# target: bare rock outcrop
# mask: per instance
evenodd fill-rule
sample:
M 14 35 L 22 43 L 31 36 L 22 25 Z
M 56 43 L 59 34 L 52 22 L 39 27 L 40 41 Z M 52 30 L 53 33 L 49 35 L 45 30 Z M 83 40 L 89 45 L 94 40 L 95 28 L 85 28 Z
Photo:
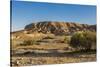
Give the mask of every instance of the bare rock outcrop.
M 54 22 L 48 21 L 44 21 L 42 22 L 32 23 L 28 25 L 25 26 L 25 31 L 26 29 L 27 33 L 39 32 L 38 33 L 40 32 L 46 34 L 46 33 L 50 33 L 58 35 L 67 34 L 71 34 L 77 31 L 84 31 L 88 30 L 92 31 L 96 31 L 96 25 L 80 24 L 79 23 L 65 22 Z

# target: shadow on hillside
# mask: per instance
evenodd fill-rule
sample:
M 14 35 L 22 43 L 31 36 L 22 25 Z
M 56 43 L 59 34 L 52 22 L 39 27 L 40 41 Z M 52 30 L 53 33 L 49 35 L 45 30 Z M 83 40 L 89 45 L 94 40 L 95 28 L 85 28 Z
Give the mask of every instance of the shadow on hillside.
M 79 55 L 87 55 L 96 54 L 96 50 L 83 50 L 81 51 L 77 51 L 69 52 L 65 52 L 61 53 L 56 51 L 52 51 L 48 53 L 37 53 L 32 51 L 32 52 L 27 51 L 27 52 L 16 54 L 11 55 L 14 57 L 79 57 Z

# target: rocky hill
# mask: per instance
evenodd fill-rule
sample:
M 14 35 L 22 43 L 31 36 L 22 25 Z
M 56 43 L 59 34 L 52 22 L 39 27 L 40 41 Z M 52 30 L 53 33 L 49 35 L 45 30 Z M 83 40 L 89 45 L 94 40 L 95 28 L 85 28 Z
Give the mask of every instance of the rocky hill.
M 28 25 L 25 26 L 25 32 L 27 33 L 31 33 L 36 32 L 41 33 L 39 32 L 46 34 L 46 33 L 50 33 L 58 35 L 67 34 L 71 34 L 78 31 L 84 31 L 88 30 L 92 31 L 96 31 L 96 25 L 80 24 L 79 23 L 65 22 L 54 22 L 48 21 L 44 21 L 42 22 L 32 23 Z

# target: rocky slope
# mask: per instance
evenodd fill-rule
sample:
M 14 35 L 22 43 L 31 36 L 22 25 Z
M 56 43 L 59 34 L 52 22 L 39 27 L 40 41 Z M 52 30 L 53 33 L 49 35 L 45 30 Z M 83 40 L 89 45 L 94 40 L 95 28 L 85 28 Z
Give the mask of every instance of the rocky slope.
M 28 25 L 25 26 L 25 32 L 28 33 L 38 32 L 39 33 L 40 32 L 45 34 L 48 33 L 52 33 L 58 35 L 67 34 L 71 34 L 78 31 L 86 31 L 84 30 L 96 31 L 96 25 L 80 24 L 78 23 L 62 22 L 54 22 L 48 21 L 44 21 L 42 22 L 32 23 Z

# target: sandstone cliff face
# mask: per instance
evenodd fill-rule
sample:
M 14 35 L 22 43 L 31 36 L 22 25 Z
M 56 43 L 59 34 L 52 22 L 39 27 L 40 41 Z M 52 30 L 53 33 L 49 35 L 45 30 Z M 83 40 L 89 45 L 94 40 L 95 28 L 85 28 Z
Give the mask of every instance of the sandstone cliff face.
M 46 34 L 46 33 L 50 33 L 58 35 L 67 34 L 71 34 L 78 31 L 86 31 L 84 30 L 96 31 L 96 25 L 80 24 L 76 23 L 64 22 L 55 22 L 45 21 L 43 22 L 32 23 L 30 24 L 25 26 L 25 30 L 27 33 L 31 33 L 36 32 L 41 33 L 39 32 Z

